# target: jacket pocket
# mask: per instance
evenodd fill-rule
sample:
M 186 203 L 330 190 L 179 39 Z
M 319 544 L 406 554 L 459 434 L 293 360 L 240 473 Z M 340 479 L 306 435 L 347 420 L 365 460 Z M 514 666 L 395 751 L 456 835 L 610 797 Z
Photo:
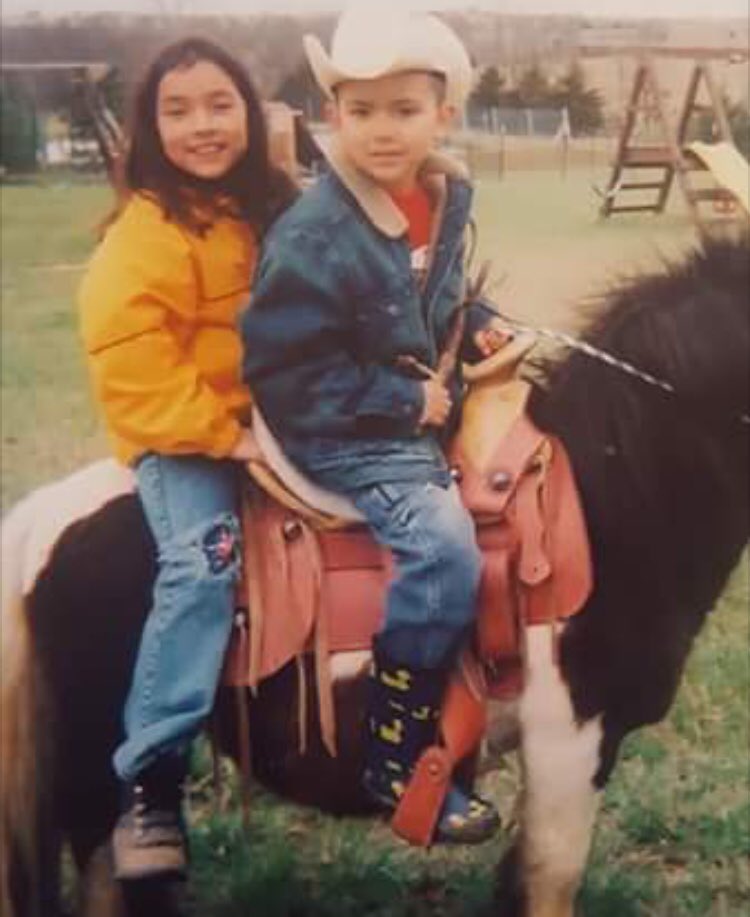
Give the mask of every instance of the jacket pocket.
M 369 296 L 359 299 L 355 307 L 355 319 L 359 350 L 366 360 L 390 361 L 397 354 L 423 352 L 426 343 L 424 333 L 421 328 L 420 303 L 407 282 Z

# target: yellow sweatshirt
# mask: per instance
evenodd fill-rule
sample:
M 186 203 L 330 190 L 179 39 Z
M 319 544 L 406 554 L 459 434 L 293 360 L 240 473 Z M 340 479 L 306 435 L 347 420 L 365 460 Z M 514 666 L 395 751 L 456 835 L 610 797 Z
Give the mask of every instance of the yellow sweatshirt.
M 218 458 L 227 456 L 241 434 L 239 418 L 248 412 L 250 397 L 240 378 L 241 342 L 236 326 L 238 311 L 246 304 L 258 248 L 248 225 L 226 218 L 220 219 L 202 237 L 165 219 L 159 204 L 143 195 L 134 195 L 109 230 L 91 260 L 79 292 L 81 330 L 96 395 L 119 459 L 130 464 L 146 451 L 168 454 L 202 454 Z

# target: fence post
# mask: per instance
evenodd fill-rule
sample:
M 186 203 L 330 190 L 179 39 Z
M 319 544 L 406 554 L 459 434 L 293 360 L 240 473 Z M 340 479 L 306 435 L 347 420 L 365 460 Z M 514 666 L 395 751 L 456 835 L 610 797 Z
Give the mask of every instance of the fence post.
M 501 181 L 504 177 L 506 168 L 506 137 L 507 131 L 505 123 L 501 123 L 500 128 L 500 139 L 498 149 L 498 177 Z
M 564 179 L 567 175 L 569 160 L 569 143 L 572 133 L 568 109 L 566 105 L 561 112 L 561 121 L 555 139 L 559 141 L 561 145 L 561 174 Z

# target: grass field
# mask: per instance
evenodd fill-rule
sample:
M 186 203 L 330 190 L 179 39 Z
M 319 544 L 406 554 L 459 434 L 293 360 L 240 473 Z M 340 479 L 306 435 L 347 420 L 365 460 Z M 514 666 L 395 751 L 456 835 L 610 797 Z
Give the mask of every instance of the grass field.
M 588 917 L 738 917 L 750 907 L 750 811 L 748 710 L 750 699 L 748 583 L 745 569 L 739 570 L 698 644 L 672 714 L 663 724 L 631 738 L 605 799 L 583 896 Z M 471 852 L 410 850 L 395 842 L 382 824 L 352 819 L 335 820 L 275 801 L 258 789 L 254 794 L 249 834 L 245 835 L 235 806 L 213 814 L 204 761 L 197 764 L 192 796 L 194 875 L 187 893 L 195 917 L 387 917 L 477 917 L 491 898 L 491 866 L 498 860 L 502 841 Z M 93 242 L 93 230 L 110 202 L 105 187 L 60 184 L 43 187 L 5 187 L 2 196 L 2 498 L 4 508 L 33 487 L 106 453 L 106 445 L 93 412 L 75 334 L 74 292 Z M 582 170 L 565 178 L 541 173 L 515 174 L 503 181 L 480 180 L 477 205 L 481 254 L 494 259 L 494 277 L 508 276 L 494 294 L 502 306 L 520 317 L 560 327 L 577 325 L 575 304 L 614 275 L 634 270 L 691 242 L 694 234 L 679 211 L 660 218 L 625 218 L 602 225 L 595 220 L 596 198 L 589 185 L 604 179 Z M 510 820 L 518 768 L 511 757 L 482 786 Z

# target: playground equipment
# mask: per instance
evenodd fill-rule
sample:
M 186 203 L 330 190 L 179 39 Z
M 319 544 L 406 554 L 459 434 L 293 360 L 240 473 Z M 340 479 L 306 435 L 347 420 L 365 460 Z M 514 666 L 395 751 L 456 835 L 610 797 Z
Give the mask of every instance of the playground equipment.
M 695 63 L 676 125 L 671 124 L 664 107 L 652 58 L 643 56 L 637 69 L 609 181 L 600 211 L 602 217 L 629 212 L 663 213 L 675 178 L 684 196 L 691 218 L 703 234 L 721 216 L 726 219 L 748 214 L 747 191 L 747 163 L 734 145 L 724 103 L 707 62 Z M 692 120 L 696 114 L 705 117 L 703 128 L 710 131 L 713 143 L 688 143 L 688 131 Z M 636 139 L 641 121 L 657 133 L 656 140 L 648 143 Z M 706 172 L 711 180 L 709 185 L 695 181 L 697 171 Z M 709 213 L 701 206 L 707 202 L 713 205 Z M 644 199 L 644 192 L 655 192 L 655 197 Z M 702 87 L 707 101 L 699 102 Z M 738 186 L 745 189 L 744 195 L 734 191 Z M 642 170 L 648 170 L 650 175 L 644 178 Z M 638 196 L 634 203 L 633 191 Z
M 292 108 L 282 101 L 266 101 L 264 107 L 269 136 L 269 150 L 272 161 L 296 178 L 304 178 L 305 173 L 314 173 L 325 158 L 323 152 L 307 126 L 301 111 Z
M 115 67 L 105 62 L 93 61 L 81 62 L 75 61 L 57 62 L 20 62 L 0 64 L 0 70 L 3 80 L 17 78 L 34 93 L 35 84 L 41 81 L 63 77 L 69 81 L 71 89 L 68 102 L 70 111 L 72 156 L 74 162 L 80 151 L 80 158 L 84 159 L 88 143 L 94 142 L 108 173 L 112 179 L 123 148 L 123 136 L 118 120 L 107 104 L 103 90 L 103 82 L 115 73 Z
M 72 163 L 90 161 L 92 144 L 103 163 L 111 182 L 116 185 L 118 164 L 122 157 L 125 144 L 124 133 L 116 115 L 108 105 L 103 87 L 106 80 L 114 75 L 115 67 L 103 62 L 36 62 L 32 63 L 4 63 L 0 64 L 3 80 L 15 79 L 23 84 L 31 98 L 37 96 L 38 83 L 63 75 L 70 83 L 70 92 L 66 94 L 66 104 L 69 110 L 71 149 Z M 301 113 L 290 108 L 281 102 L 268 102 L 265 106 L 272 160 L 296 177 L 305 169 L 313 171 L 323 155 L 303 120 Z

